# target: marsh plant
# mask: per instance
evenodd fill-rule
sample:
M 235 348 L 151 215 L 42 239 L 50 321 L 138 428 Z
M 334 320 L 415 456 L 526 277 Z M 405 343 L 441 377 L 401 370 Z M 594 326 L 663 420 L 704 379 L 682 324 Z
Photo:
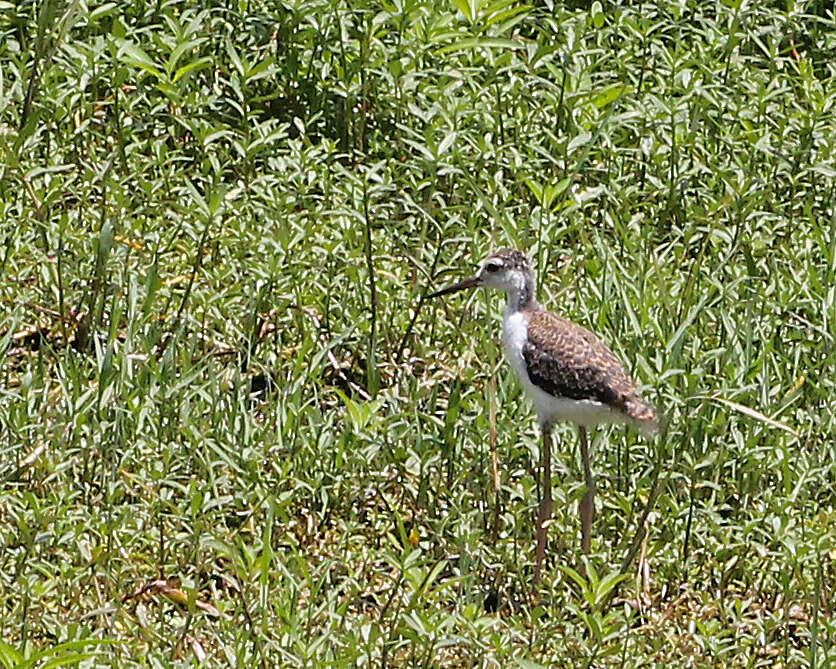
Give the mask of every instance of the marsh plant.
M 833 663 L 834 517 L 836 279 L 834 17 L 829 3 L 797 1 L 638 2 L 388 1 L 91 2 L 0 2 L 0 659 L 1 666 L 220 666 L 827 667 Z M 599 503 L 591 555 L 580 554 L 577 505 L 584 492 L 572 427 L 555 430 L 554 515 L 542 585 L 531 589 L 539 446 L 535 417 L 502 358 L 495 331 L 502 305 L 488 295 L 431 304 L 423 296 L 470 272 L 489 250 L 509 246 L 526 249 L 538 267 L 541 303 L 600 334 L 667 417 L 665 438 L 649 442 L 631 430 L 603 427 L 592 434 Z

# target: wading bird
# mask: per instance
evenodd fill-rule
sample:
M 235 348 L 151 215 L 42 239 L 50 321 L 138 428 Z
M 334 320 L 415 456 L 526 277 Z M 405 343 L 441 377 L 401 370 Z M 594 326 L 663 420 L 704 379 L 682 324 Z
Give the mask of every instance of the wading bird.
M 595 487 L 591 469 L 586 427 L 618 422 L 632 424 L 648 437 L 658 431 L 657 410 L 641 398 L 636 384 L 613 353 L 594 333 L 543 308 L 535 298 L 535 274 L 525 254 L 516 249 L 506 249 L 490 255 L 482 262 L 476 275 L 428 296 L 433 298 L 476 287 L 496 288 L 506 292 L 508 299 L 502 326 L 502 336 L 505 354 L 535 408 L 542 433 L 542 490 L 537 519 L 534 583 L 539 583 L 545 550 L 548 522 L 552 517 L 553 504 L 551 490 L 551 433 L 555 421 L 568 421 L 579 426 L 586 489 L 580 504 L 583 552 L 589 553 L 591 528 L 593 519 Z

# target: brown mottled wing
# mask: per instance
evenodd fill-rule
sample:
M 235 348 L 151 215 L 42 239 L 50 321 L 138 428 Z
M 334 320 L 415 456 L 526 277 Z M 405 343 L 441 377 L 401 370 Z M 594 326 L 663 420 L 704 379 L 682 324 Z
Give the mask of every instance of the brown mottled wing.
M 630 409 L 637 397 L 637 387 L 613 353 L 590 331 L 576 324 L 544 311 L 532 311 L 529 316 L 528 339 L 523 349 L 523 355 L 531 382 L 552 395 L 574 399 L 587 399 L 596 400 L 631 414 Z

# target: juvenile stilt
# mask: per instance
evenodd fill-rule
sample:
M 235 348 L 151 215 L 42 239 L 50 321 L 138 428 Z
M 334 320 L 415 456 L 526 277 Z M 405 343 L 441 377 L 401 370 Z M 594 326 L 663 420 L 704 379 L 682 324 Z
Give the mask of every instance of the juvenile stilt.
M 532 400 L 539 419 L 543 437 L 542 462 L 542 492 L 537 515 L 534 584 L 541 581 L 548 525 L 552 515 L 551 468 L 552 425 L 560 419 L 580 426 L 581 449 L 586 487 L 580 506 L 583 552 L 590 553 L 595 490 L 591 469 L 586 427 L 610 423 L 630 423 L 647 435 L 655 433 L 658 425 L 657 411 L 642 399 L 635 383 L 609 348 L 591 331 L 544 309 L 536 300 L 534 272 L 524 254 L 515 249 L 504 249 L 483 260 L 477 275 L 428 296 L 435 297 L 479 286 L 504 290 L 509 298 L 503 319 L 502 334 L 505 353 L 525 392 Z

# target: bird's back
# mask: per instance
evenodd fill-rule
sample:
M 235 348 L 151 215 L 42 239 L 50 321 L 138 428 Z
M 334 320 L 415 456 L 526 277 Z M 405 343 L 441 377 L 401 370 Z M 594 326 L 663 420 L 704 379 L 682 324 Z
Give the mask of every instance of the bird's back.
M 614 354 L 594 333 L 579 325 L 540 308 L 536 308 L 506 315 L 503 325 L 503 337 L 508 358 L 533 400 L 541 418 L 567 419 L 580 424 L 616 422 L 631 422 L 648 434 L 656 431 L 658 419 L 655 409 L 640 397 L 637 385 Z

